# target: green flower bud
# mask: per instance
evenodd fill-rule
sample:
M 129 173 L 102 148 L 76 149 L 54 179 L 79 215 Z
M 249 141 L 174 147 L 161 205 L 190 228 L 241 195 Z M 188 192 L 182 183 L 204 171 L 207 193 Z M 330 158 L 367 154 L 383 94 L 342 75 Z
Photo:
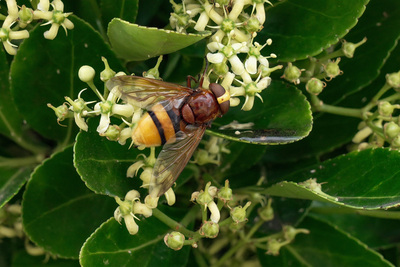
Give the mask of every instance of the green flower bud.
M 33 20 L 33 13 L 32 9 L 28 8 L 24 5 L 23 5 L 18 13 L 19 19 L 19 25 L 23 28 Z
M 201 235 L 203 235 L 208 238 L 215 238 L 218 236 L 219 230 L 219 224 L 211 221 L 206 221 L 199 230 Z
M 387 101 L 381 101 L 380 103 L 379 101 L 378 110 L 379 114 L 383 116 L 391 116 L 394 110 L 394 106 L 392 105 Z
M 164 243 L 170 248 L 177 251 L 178 250 L 179 250 L 183 247 L 185 239 L 185 236 L 179 232 L 177 232 L 175 231 L 165 235 L 164 239 Z
M 100 134 L 101 136 L 105 136 L 108 140 L 113 141 L 118 141 L 120 136 L 120 128 L 116 125 L 110 125 L 105 132 Z
M 310 94 L 317 95 L 321 93 L 323 89 L 326 85 L 325 83 L 320 80 L 316 78 L 313 78 L 309 80 L 306 85 L 306 89 Z
M 398 136 L 395 136 L 391 142 L 391 146 L 394 148 L 400 148 L 400 135 L 396 135 Z
M 209 194 L 208 189 L 211 185 L 211 182 L 208 182 L 206 185 L 205 190 L 200 192 L 197 196 L 196 200 L 198 204 L 202 205 L 206 205 L 212 201 L 213 201 L 213 197 Z
M 339 58 L 338 57 L 336 61 L 332 61 L 328 62 L 325 66 L 325 72 L 327 76 L 331 79 L 341 74 L 341 69 L 340 71 L 339 64 L 341 59 Z
M 234 232 L 235 232 L 243 228 L 246 223 L 244 222 L 233 222 L 229 225 L 229 229 Z
M 55 113 L 57 117 L 57 121 L 63 121 L 65 118 L 72 117 L 72 114 L 69 113 L 69 109 L 68 109 L 67 105 L 64 104 L 57 107 L 52 106 L 54 105 L 48 104 L 47 105 L 48 107 L 52 109 Z
M 392 139 L 397 136 L 400 132 L 400 128 L 398 124 L 394 122 L 387 122 L 389 123 L 385 123 L 384 127 L 384 131 L 385 137 L 391 140 Z
M 280 242 L 276 239 L 270 239 L 267 244 L 267 254 L 276 256 L 279 255 L 280 248 L 285 244 Z
M 256 17 L 253 16 L 247 20 L 244 24 L 246 31 L 250 32 L 251 33 L 260 31 L 263 27 L 259 21 Z
M 218 198 L 222 200 L 225 203 L 230 202 L 228 201 L 232 200 L 232 190 L 233 189 L 229 188 L 229 180 L 227 180 L 225 182 L 225 186 L 223 188 L 222 187 L 218 193 Z
M 345 56 L 349 58 L 352 58 L 354 54 L 356 48 L 360 46 L 366 42 L 367 40 L 367 38 L 365 36 L 361 41 L 355 44 L 350 42 L 343 41 L 342 48 L 342 50 Z
M 387 84 L 388 84 L 397 91 L 400 91 L 400 71 L 398 72 L 397 72 L 389 74 L 386 75 L 386 80 Z
M 297 234 L 301 233 L 305 234 L 309 234 L 311 232 L 307 229 L 297 229 L 289 225 L 283 227 L 283 234 L 288 243 L 294 240 Z
M 230 215 L 233 221 L 237 223 L 244 222 L 248 220 L 246 216 L 246 210 L 251 204 L 251 202 L 247 202 L 244 207 L 240 206 L 236 207 L 231 210 Z
M 285 68 L 283 78 L 284 78 L 288 81 L 297 84 L 299 83 L 299 79 L 301 75 L 301 70 L 295 66 L 290 62 L 289 62 L 287 67 Z
M 154 67 L 150 69 L 146 72 L 143 72 L 143 77 L 146 77 L 156 79 L 160 79 L 159 72 L 159 70 L 158 70 L 163 58 L 162 54 L 158 59 L 156 64 L 155 67 Z
M 116 73 L 110 67 L 106 58 L 104 57 L 101 58 L 105 66 L 105 69 L 100 73 L 100 77 L 101 81 L 105 82 L 114 77 Z
M 267 221 L 271 221 L 274 217 L 274 211 L 272 207 L 271 206 L 272 201 L 273 200 L 269 199 L 268 204 L 265 206 L 258 209 L 258 213 L 262 220 Z

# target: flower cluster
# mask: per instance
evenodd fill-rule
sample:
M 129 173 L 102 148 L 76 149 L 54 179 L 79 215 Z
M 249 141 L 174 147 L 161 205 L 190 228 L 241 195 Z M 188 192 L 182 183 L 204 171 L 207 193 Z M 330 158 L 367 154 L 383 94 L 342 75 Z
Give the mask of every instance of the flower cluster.
M 32 21 L 39 20 L 45 21 L 44 25 L 51 24 L 50 29 L 44 33 L 44 38 L 53 40 L 56 36 L 59 28 L 61 25 L 65 30 L 74 28 L 74 24 L 67 18 L 71 13 L 64 13 L 64 3 L 60 0 L 53 0 L 51 4 L 50 4 L 49 0 L 40 0 L 35 10 L 34 10 L 25 6 L 18 8 L 16 0 L 6 0 L 8 15 L 3 19 L 4 21 L 0 29 L 0 39 L 7 53 L 11 55 L 15 55 L 17 51 L 17 46 L 13 40 L 22 40 L 29 37 L 29 32 L 26 30 L 19 30 L 26 28 Z M 50 12 L 50 6 L 52 7 Z
M 212 5 L 208 0 L 204 1 L 183 0 L 181 5 L 173 2 L 174 11 L 171 15 L 170 20 L 171 26 L 180 32 L 185 32 L 192 28 L 196 31 L 201 32 L 205 30 L 210 30 L 214 32 L 207 45 L 208 50 L 207 59 L 211 64 L 211 70 L 208 74 L 207 80 L 214 82 L 222 80 L 221 85 L 231 93 L 231 106 L 236 106 L 240 104 L 240 97 L 246 97 L 241 109 L 247 111 L 252 109 L 255 97 L 262 99 L 260 93 L 270 85 L 271 81 L 270 75 L 273 71 L 282 67 L 278 66 L 270 68 L 268 58 L 274 58 L 277 56 L 272 53 L 267 56 L 261 55 L 261 50 L 272 43 L 271 39 L 266 40 L 264 44 L 260 44 L 254 41 L 258 31 L 262 30 L 265 19 L 265 11 L 264 4 L 271 2 L 262 0 L 215 1 Z
M 386 144 L 389 144 L 392 149 L 400 149 L 400 118 L 399 114 L 396 110 L 400 109 L 400 105 L 396 103 L 400 98 L 400 70 L 399 72 L 391 73 L 386 75 L 386 82 L 384 85 L 373 98 L 371 102 L 365 106 L 362 110 L 363 121 L 359 125 L 359 130 L 355 136 L 354 136 L 352 141 L 357 144 L 357 148 L 360 150 L 372 147 L 382 147 Z M 392 94 L 388 95 L 391 90 Z M 382 98 L 383 94 L 386 97 Z
M 149 199 L 150 196 L 146 196 L 145 203 L 140 203 L 140 193 L 135 190 L 130 190 L 125 196 L 124 202 L 116 196 L 115 199 L 119 206 L 114 213 L 114 217 L 117 222 L 121 223 L 122 219 L 124 220 L 127 229 L 131 235 L 135 235 L 138 232 L 139 228 L 135 220 L 138 220 L 138 217 L 135 215 L 142 215 L 146 218 L 152 216 L 152 209 L 155 208 L 154 203 L 155 202 Z
M 322 80 L 329 81 L 342 74 L 339 65 L 342 56 L 352 58 L 356 48 L 367 42 L 365 37 L 364 39 L 357 43 L 356 44 L 343 40 L 341 48 L 332 52 L 328 50 L 314 57 L 310 57 L 306 60 L 297 64 L 307 66 L 307 69 L 300 69 L 290 62 L 289 62 L 284 70 L 283 78 L 292 83 L 296 84 L 305 83 L 305 88 L 311 95 L 316 96 L 320 94 L 326 86 L 326 83 Z

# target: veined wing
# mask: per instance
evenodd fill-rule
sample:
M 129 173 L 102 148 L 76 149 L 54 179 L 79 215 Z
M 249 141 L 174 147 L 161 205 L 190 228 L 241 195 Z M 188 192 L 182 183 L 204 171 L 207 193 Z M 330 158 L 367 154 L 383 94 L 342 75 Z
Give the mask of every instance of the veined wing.
M 194 91 L 190 88 L 189 88 L 175 84 L 149 78 L 128 75 L 126 76 L 117 76 L 109 80 L 106 85 L 111 91 L 115 86 L 121 94 L 121 98 L 132 105 L 145 109 L 157 102 L 164 100 L 182 99 L 190 95 Z
M 206 128 L 204 125 L 199 127 L 195 130 L 187 134 L 180 132 L 181 136 L 177 135 L 177 141 L 165 144 L 159 155 L 155 164 L 153 173 L 149 189 L 150 194 L 153 197 L 158 197 L 165 193 L 174 183 L 179 176 L 194 152 L 202 138 Z

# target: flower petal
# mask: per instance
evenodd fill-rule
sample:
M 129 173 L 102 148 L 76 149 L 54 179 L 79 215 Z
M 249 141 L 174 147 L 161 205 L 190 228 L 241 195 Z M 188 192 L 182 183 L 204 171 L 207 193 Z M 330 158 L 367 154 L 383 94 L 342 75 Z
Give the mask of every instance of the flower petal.
M 248 73 L 252 74 L 256 74 L 257 70 L 257 60 L 255 56 L 250 56 L 246 59 L 245 63 L 245 67 Z
M 224 54 L 220 53 L 216 53 L 212 54 L 213 53 L 208 53 L 207 56 L 207 58 L 209 62 L 217 64 L 218 63 L 222 63 L 225 57 Z

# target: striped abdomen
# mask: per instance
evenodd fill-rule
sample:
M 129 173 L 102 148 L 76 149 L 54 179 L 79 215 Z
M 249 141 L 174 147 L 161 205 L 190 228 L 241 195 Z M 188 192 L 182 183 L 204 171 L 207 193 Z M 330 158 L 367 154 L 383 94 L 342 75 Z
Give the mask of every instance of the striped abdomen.
M 150 111 L 143 115 L 139 122 L 137 126 L 134 130 L 132 134 L 132 138 L 133 142 L 137 145 L 152 146 L 158 146 L 163 145 L 167 142 L 171 142 L 175 141 L 176 133 L 180 130 L 181 126 L 181 121 L 178 110 L 170 109 L 165 109 L 162 102 L 153 106 Z

